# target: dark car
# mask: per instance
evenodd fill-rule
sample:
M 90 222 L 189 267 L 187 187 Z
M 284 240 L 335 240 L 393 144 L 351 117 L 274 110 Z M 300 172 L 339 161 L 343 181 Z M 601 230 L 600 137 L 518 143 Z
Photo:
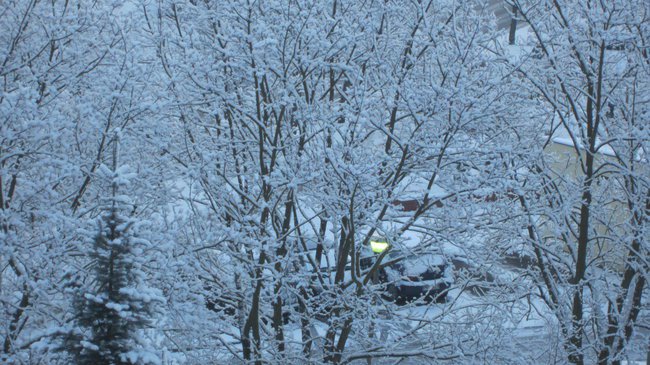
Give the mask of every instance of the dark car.
M 382 261 L 390 264 L 378 270 L 376 280 L 380 283 L 385 284 L 384 298 L 400 304 L 417 300 L 421 298 L 428 303 L 434 302 L 441 303 L 446 301 L 448 291 L 453 282 L 453 276 L 451 266 L 443 254 L 426 253 L 426 254 L 414 255 L 392 248 Z M 362 270 L 369 270 L 375 262 L 377 257 L 385 250 L 389 248 L 389 244 L 385 240 L 376 238 L 371 241 L 370 250 L 366 250 L 359 261 Z

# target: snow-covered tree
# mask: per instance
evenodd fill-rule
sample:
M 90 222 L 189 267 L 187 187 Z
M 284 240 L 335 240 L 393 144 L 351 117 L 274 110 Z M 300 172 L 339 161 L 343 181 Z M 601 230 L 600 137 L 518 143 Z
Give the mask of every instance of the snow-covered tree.
M 150 216 L 155 196 L 165 196 L 159 186 L 160 176 L 142 155 L 151 156 L 147 143 L 132 143 L 130 139 L 145 140 L 141 123 L 149 124 L 145 116 L 151 101 L 143 87 L 148 73 L 145 66 L 136 62 L 141 53 L 133 52 L 135 34 L 128 13 L 128 4 L 102 1 L 90 3 L 62 1 L 2 1 L 0 7 L 0 175 L 0 362 L 19 363 L 52 363 L 57 355 L 47 350 L 50 336 L 65 328 L 69 310 L 62 286 L 64 274 L 80 267 L 77 228 L 91 216 L 96 216 L 100 191 L 97 169 L 102 163 L 110 164 L 109 140 L 113 130 L 119 126 L 124 132 L 125 159 L 143 177 L 134 183 L 133 196 L 138 203 L 137 216 Z M 147 128 L 146 134 L 157 136 L 160 130 Z
M 0 1 L 0 362 L 19 363 L 100 363 L 348 363 L 391 359 L 438 363 L 615 363 L 640 352 L 647 320 L 649 180 L 648 162 L 649 12 L 647 1 L 515 0 L 418 0 L 408 1 L 294 0 L 26 1 Z M 383 269 L 432 254 L 446 256 L 456 275 L 443 303 L 386 301 L 391 284 L 377 279 Z M 389 248 L 368 267 L 365 255 L 377 235 Z M 120 135 L 121 165 L 110 160 L 116 133 Z M 544 334 L 537 339 L 520 333 L 532 324 Z M 512 15 L 511 36 L 504 27 Z M 59 351 L 62 337 L 69 353 Z M 164 316 L 151 316 L 164 306 Z
M 146 340 L 142 336 L 143 331 L 151 326 L 155 314 L 164 301 L 159 290 L 153 289 L 147 285 L 147 278 L 143 268 L 152 258 L 149 241 L 137 234 L 143 224 L 130 216 L 133 206 L 132 200 L 128 198 L 128 182 L 135 177 L 127 165 L 117 166 L 115 155 L 113 169 L 101 165 L 99 169 L 101 175 L 109 181 L 110 189 L 100 208 L 102 214 L 97 220 L 97 232 L 82 244 L 90 244 L 88 254 L 90 274 L 79 287 L 72 286 L 71 290 L 75 296 L 74 307 L 73 331 L 66 341 L 66 350 L 73 354 L 76 364 L 126 364 L 159 363 L 159 359 L 149 348 Z M 112 143 L 117 148 L 117 140 L 113 139 Z
M 374 347 L 369 323 L 388 324 L 397 331 L 399 319 L 387 320 L 377 300 L 381 288 L 372 282 L 373 273 L 359 270 L 359 255 L 374 234 L 389 235 L 395 247 L 406 248 L 407 232 L 414 229 L 426 237 L 417 247 L 417 255 L 436 251 L 462 229 L 447 217 L 467 218 L 460 206 L 492 178 L 485 164 L 500 159 L 503 123 L 494 117 L 508 110 L 503 70 L 484 49 L 494 36 L 481 31 L 494 25 L 480 4 L 428 1 L 413 3 L 348 3 L 336 1 L 260 2 L 239 1 L 202 3 L 170 1 L 148 11 L 148 28 L 159 49 L 160 67 L 169 79 L 163 83 L 182 144 L 175 144 L 172 152 L 188 175 L 185 199 L 192 210 L 192 225 L 186 228 L 197 276 L 207 283 L 201 292 L 223 317 L 218 319 L 241 347 L 227 347 L 218 339 L 217 349 L 248 361 L 289 361 L 342 362 L 351 343 L 359 357 L 412 356 L 400 350 L 407 346 L 419 349 L 413 353 L 432 358 L 458 358 L 457 354 L 430 349 L 407 336 L 384 347 Z M 305 346 L 294 347 L 286 317 L 299 318 L 301 339 Z M 420 201 L 417 211 L 405 215 L 392 203 L 403 198 Z M 456 341 L 445 331 L 438 331 L 441 342 Z M 483 175 L 466 176 L 473 166 L 480 168 Z M 321 274 L 321 266 L 329 266 L 333 277 Z M 484 337 L 466 334 L 467 344 Z M 315 332 L 325 323 L 324 336 Z M 437 324 L 432 319 L 425 327 L 430 329 Z
M 639 351 L 638 325 L 648 322 L 643 313 L 649 309 L 643 295 L 647 291 L 649 243 L 647 234 L 650 212 L 650 187 L 648 157 L 648 82 L 650 78 L 647 46 L 649 6 L 645 1 L 517 1 L 511 2 L 526 25 L 516 45 L 507 47 L 505 56 L 521 80 L 520 91 L 530 97 L 524 104 L 531 120 L 525 128 L 524 145 L 516 146 L 524 163 L 518 171 L 511 175 L 509 218 L 504 218 L 510 237 L 501 237 L 501 243 L 527 256 L 532 264 L 526 275 L 537 287 L 536 295 L 543 300 L 556 327 L 567 360 L 572 363 L 618 364 L 633 350 Z

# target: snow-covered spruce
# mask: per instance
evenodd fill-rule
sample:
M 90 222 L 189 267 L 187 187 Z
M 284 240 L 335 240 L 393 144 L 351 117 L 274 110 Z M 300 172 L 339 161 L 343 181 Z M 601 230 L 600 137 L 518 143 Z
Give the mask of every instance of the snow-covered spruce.
M 112 191 L 103 208 L 103 212 L 97 221 L 97 232 L 92 236 L 92 232 L 87 232 L 90 238 L 86 244 L 90 246 L 87 252 L 92 270 L 84 282 L 74 292 L 75 328 L 65 341 L 65 350 L 73 356 L 76 364 L 154 364 L 161 363 L 140 333 L 150 324 L 159 304 L 163 301 L 160 291 L 147 286 L 145 274 L 142 269 L 150 243 L 137 235 L 141 223 L 127 215 L 132 208 L 127 195 L 117 195 L 118 187 L 127 186 L 130 178 L 135 175 L 128 172 L 128 167 L 124 166 L 111 171 L 104 165 L 99 171 L 104 177 L 109 178 Z

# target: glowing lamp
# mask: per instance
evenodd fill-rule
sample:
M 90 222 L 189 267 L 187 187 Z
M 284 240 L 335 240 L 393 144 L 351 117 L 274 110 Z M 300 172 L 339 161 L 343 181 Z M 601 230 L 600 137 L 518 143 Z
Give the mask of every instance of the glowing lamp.
M 381 253 L 388 249 L 389 245 L 387 241 L 380 239 L 376 240 L 371 240 L 370 243 L 371 248 L 374 253 Z

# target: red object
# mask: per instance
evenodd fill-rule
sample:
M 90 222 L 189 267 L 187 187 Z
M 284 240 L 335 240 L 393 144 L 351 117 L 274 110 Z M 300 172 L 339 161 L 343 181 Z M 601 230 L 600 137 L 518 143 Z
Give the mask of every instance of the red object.
M 412 200 L 396 200 L 391 203 L 395 206 L 400 206 L 402 211 L 407 212 L 416 211 L 419 207 L 420 205 L 418 201 L 414 199 L 410 199 Z

